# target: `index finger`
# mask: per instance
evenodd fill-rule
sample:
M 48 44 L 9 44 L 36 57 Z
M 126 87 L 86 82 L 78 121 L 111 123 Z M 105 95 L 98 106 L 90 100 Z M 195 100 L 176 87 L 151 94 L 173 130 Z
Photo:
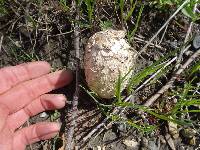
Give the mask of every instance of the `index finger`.
M 0 69 L 0 84 L 1 82 L 0 90 L 0 94 L 4 93 L 5 92 L 14 86 L 21 82 L 35 78 L 48 73 L 50 72 L 50 66 L 47 62 L 41 61 L 37 61 L 39 62 L 32 62 L 15 66 L 11 66 Z
M 11 114 L 21 109 L 32 101 L 40 96 L 53 90 L 64 86 L 68 84 L 72 81 L 72 73 L 68 71 L 61 70 L 56 72 L 41 76 L 41 77 L 28 81 L 22 83 L 12 88 L 12 89 L 5 93 L 1 95 L 0 96 L 1 101 L 0 103 L 5 105 L 6 106 L 7 106 L 10 111 L 9 114 Z

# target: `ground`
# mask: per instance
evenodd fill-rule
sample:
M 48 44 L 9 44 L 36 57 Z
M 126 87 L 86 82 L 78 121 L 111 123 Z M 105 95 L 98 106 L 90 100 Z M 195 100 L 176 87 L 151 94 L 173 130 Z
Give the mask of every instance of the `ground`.
M 169 23 L 148 47 L 148 49 L 141 54 L 141 50 L 177 9 L 181 5 L 168 5 L 162 6 L 148 2 L 138 2 L 129 19 L 125 21 L 121 19 L 120 4 L 116 5 L 116 1 L 83 1 L 78 12 L 76 7 L 72 1 L 59 0 L 41 1 L 25 1 L 19 0 L 11 1 L 10 0 L 0 3 L 0 67 L 9 66 L 31 61 L 44 60 L 48 62 L 52 65 L 52 71 L 60 69 L 71 69 L 74 73 L 74 79 L 76 75 L 76 51 L 74 45 L 76 37 L 74 37 L 74 26 L 78 26 L 80 42 L 79 58 L 80 62 L 79 75 L 80 81 L 79 85 L 83 87 L 88 87 L 84 76 L 83 59 L 85 46 L 89 37 L 95 33 L 106 28 L 111 28 L 119 30 L 126 29 L 127 33 L 127 39 L 133 48 L 140 54 L 138 58 L 134 74 L 138 73 L 154 63 L 159 61 L 165 56 L 182 47 L 191 23 L 191 18 L 180 12 L 171 19 Z M 188 114 L 191 121 L 196 121 L 192 126 L 180 125 L 174 127 L 173 134 L 168 120 L 144 113 L 142 115 L 135 110 L 131 109 L 126 109 L 122 113 L 118 113 L 127 120 L 134 119 L 141 124 L 155 125 L 157 129 L 146 133 L 131 126 L 125 121 L 109 118 L 104 125 L 91 136 L 87 135 L 94 129 L 107 117 L 101 110 L 98 104 L 89 96 L 85 90 L 79 87 L 79 96 L 75 133 L 73 137 L 76 149 L 117 149 L 121 150 L 136 149 L 164 150 L 173 149 L 183 150 L 188 149 L 194 149 L 199 147 L 199 120 L 198 113 Z M 27 149 L 57 149 L 61 150 L 66 146 L 68 137 L 67 133 L 71 125 L 71 113 L 73 97 L 76 86 L 75 80 L 69 86 L 51 92 L 65 94 L 68 99 L 66 107 L 61 110 L 48 112 L 36 116 L 30 119 L 24 126 L 41 121 L 58 121 L 62 123 L 62 128 L 60 133 L 55 139 L 40 142 L 27 147 Z M 176 62 L 172 62 L 166 69 L 164 69 L 160 76 L 153 79 L 152 83 L 146 85 L 133 94 L 135 99 L 131 99 L 135 103 L 140 105 L 144 103 L 169 81 L 173 74 Z M 176 105 L 177 95 L 173 95 L 173 92 L 181 93 L 186 81 L 190 81 L 191 77 L 184 73 L 174 82 L 173 87 L 163 93 L 159 99 L 151 107 L 162 114 L 168 113 Z M 193 22 L 188 41 L 191 42 L 195 35 L 200 32 L 200 25 L 198 19 Z M 191 82 L 193 86 L 198 86 L 195 97 L 199 100 L 199 71 L 194 76 L 198 77 Z M 194 48 L 190 48 L 181 60 L 182 65 L 195 52 Z M 124 10 L 123 14 L 127 14 L 127 10 L 131 9 L 132 1 L 124 1 Z M 116 99 L 108 100 L 99 99 L 99 102 L 109 105 L 113 103 Z M 165 62 L 179 55 L 179 51 L 169 57 Z M 189 65 L 192 66 L 199 62 L 199 56 Z M 141 79 L 145 80 L 151 77 L 154 71 Z M 128 96 L 126 89 L 122 94 L 123 98 Z M 199 109 L 198 104 L 189 106 Z M 143 84 L 139 83 L 134 89 L 136 89 Z M 130 38 L 129 34 L 136 29 L 133 33 Z M 144 10 L 141 9 L 144 3 Z M 88 136 L 88 140 L 83 140 Z M 89 9 L 89 3 L 91 8 Z

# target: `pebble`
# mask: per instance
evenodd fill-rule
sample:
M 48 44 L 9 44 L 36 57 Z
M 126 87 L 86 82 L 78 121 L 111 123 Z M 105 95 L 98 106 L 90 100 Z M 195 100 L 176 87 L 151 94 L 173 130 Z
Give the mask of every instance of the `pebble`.
M 117 137 L 115 133 L 110 130 L 109 130 L 104 134 L 103 141 L 105 142 L 109 142 L 115 140 Z
M 195 49 L 199 49 L 200 47 L 200 35 L 196 35 L 193 41 L 193 46 Z
M 147 149 L 148 147 L 148 139 L 144 137 L 143 137 L 141 141 L 141 150 Z
M 156 141 L 149 141 L 148 149 L 153 150 L 159 150 L 159 148 L 156 144 Z
M 196 134 L 197 133 L 194 129 L 188 128 L 184 128 L 186 129 L 183 129 L 180 131 L 181 135 L 185 138 L 189 138 L 189 139 L 193 138 Z
M 196 137 L 194 137 L 190 139 L 189 142 L 190 145 L 196 145 Z
M 42 112 L 39 117 L 42 118 L 43 118 L 47 117 L 47 113 L 46 112 Z
M 177 124 L 173 122 L 169 121 L 168 122 L 168 126 L 169 134 L 175 139 L 176 139 L 180 136 L 179 135 L 177 127 Z
M 135 149 L 137 149 L 139 147 L 139 143 L 134 140 L 135 139 L 129 140 L 125 139 L 123 142 L 123 144 L 124 144 L 128 147 Z

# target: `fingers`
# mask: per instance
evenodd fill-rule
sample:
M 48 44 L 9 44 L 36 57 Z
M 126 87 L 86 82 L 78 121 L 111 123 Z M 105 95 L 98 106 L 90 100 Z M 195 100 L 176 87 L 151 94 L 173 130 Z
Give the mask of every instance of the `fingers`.
M 38 98 L 33 101 L 22 109 L 13 114 L 12 114 L 8 117 L 7 124 L 10 128 L 12 130 L 14 130 L 18 128 L 25 123 L 28 119 L 28 118 L 46 110 L 60 109 L 60 108 L 64 107 L 66 99 L 64 95 L 60 94 L 45 94 Z M 13 120 L 15 120 L 14 124 L 13 121 Z
M 4 105 L 0 104 L 0 133 L 3 128 L 7 120 L 8 114 L 9 116 L 9 111 L 7 107 Z
M 17 84 L 21 82 L 35 78 L 48 73 L 50 72 L 50 66 L 47 62 L 41 61 L 37 62 L 32 62 L 15 66 L 6 67 L 2 69 L 0 69 L 0 84 L 1 82 L 0 90 L 0 94 L 1 94 L 8 90 Z
M 60 129 L 60 125 L 57 123 L 47 123 L 42 122 L 44 123 L 39 123 L 22 129 L 16 132 L 15 132 L 13 140 L 13 145 L 15 149 L 25 149 L 25 147 L 26 145 L 34 143 L 38 141 L 43 140 L 49 139 L 53 137 L 58 133 Z
M 2 99 L 1 103 L 2 103 L 7 106 L 10 110 L 10 114 L 11 114 L 19 110 L 29 103 L 33 100 L 39 97 L 39 96 L 49 92 L 55 89 L 62 87 L 72 81 L 72 76 L 70 72 L 66 71 L 58 71 L 56 72 L 47 75 L 45 75 L 36 79 L 30 80 L 16 86 L 4 94 L 0 96 L 0 99 Z

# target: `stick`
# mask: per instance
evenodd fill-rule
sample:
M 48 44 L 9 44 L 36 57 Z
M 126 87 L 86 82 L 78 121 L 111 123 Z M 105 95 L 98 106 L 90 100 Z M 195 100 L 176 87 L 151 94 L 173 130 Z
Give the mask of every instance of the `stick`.
M 136 37 L 134 37 L 134 41 L 135 40 L 143 42 L 148 43 L 148 41 L 146 41 L 140 38 Z M 151 43 L 150 44 L 150 45 L 155 47 L 159 49 L 164 49 L 164 48 L 158 45 Z
M 160 45 L 162 42 L 166 33 L 167 29 L 169 24 L 167 24 L 161 38 L 160 41 L 158 45 Z
M 173 83 L 177 78 L 177 76 L 178 76 L 192 63 L 194 59 L 196 59 L 200 54 L 200 49 L 196 51 L 185 63 L 181 68 L 179 68 L 172 78 L 168 81 L 170 82 L 167 82 L 167 84 L 161 88 L 158 92 L 145 102 L 144 106 L 151 106 L 162 94 L 170 88 L 172 87 Z
M 1 51 L 2 45 L 4 36 L 2 34 L 0 41 L 0 53 Z
M 80 42 L 79 31 L 79 27 L 77 23 L 74 23 L 74 47 L 76 54 L 76 85 L 75 92 L 73 98 L 72 105 L 72 109 L 70 111 L 72 115 L 71 117 L 71 121 L 70 126 L 68 131 L 67 140 L 67 144 L 65 148 L 65 150 L 70 150 L 74 149 L 75 144 L 73 139 L 74 137 L 74 131 L 76 126 L 76 122 L 78 107 L 77 109 L 78 104 L 79 92 L 79 60 L 80 56 L 79 52 L 80 46 L 79 48 Z M 79 20 L 79 9 L 78 5 L 77 5 L 75 0 L 73 2 L 76 9 L 76 21 Z

